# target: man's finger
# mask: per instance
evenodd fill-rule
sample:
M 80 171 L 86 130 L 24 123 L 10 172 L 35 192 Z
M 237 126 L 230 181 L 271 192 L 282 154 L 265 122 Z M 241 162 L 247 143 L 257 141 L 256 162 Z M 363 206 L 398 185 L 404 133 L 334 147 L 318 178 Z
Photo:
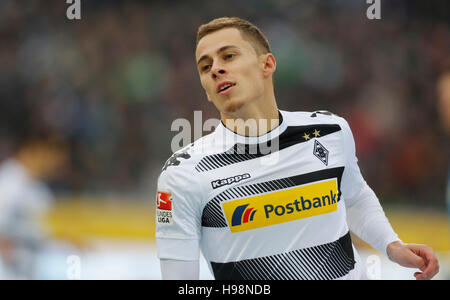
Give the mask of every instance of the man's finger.
M 418 280 L 424 280 L 428 279 L 426 275 L 424 273 L 420 272 L 415 272 L 414 275 L 417 281 Z
M 425 265 L 424 263 L 423 269 L 421 268 L 420 268 L 423 272 L 426 277 L 430 278 L 437 274 L 439 270 L 439 266 L 438 261 L 432 249 L 428 247 L 425 246 L 421 247 L 417 253 L 424 261 Z
M 423 273 L 428 276 L 427 277 L 431 278 L 436 275 L 439 271 L 439 265 L 437 259 L 433 258 L 428 261 L 427 260 L 427 265 Z

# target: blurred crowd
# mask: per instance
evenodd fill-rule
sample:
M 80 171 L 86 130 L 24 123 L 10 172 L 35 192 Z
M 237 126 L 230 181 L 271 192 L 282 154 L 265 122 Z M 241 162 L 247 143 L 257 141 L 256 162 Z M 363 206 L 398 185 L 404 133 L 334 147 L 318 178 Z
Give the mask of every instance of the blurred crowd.
M 437 81 L 450 64 L 450 7 L 447 1 L 382 1 L 381 20 L 369 20 L 366 16 L 367 4 L 363 1 L 277 1 L 273 0 L 227 1 L 81 1 L 81 20 L 68 20 L 66 16 L 67 5 L 65 0 L 39 1 L 1 0 L 0 5 L 0 160 L 4 161 L 31 147 L 40 147 L 52 155 L 39 155 L 42 178 L 54 193 L 135 193 L 153 198 L 157 178 L 165 161 L 171 154 L 171 139 L 177 133 L 170 130 L 172 121 L 178 117 L 193 121 L 194 110 L 202 110 L 204 119 L 220 117 L 214 107 L 208 102 L 199 82 L 194 56 L 196 31 L 199 25 L 219 16 L 238 16 L 252 21 L 267 35 L 278 64 L 275 76 L 275 92 L 280 109 L 310 111 L 326 109 L 348 119 L 354 133 L 359 161 L 364 177 L 384 202 L 442 207 L 445 203 L 445 188 L 449 163 L 449 138 L 439 114 Z M 51 166 L 51 170 L 42 171 L 43 166 Z

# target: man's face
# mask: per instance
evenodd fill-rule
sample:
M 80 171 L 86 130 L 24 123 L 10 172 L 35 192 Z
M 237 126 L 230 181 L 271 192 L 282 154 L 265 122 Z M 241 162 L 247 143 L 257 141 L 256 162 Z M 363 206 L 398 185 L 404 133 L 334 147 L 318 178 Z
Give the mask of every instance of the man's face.
M 263 97 L 264 91 L 263 61 L 258 57 L 255 50 L 248 40 L 243 39 L 238 29 L 234 28 L 225 28 L 204 36 L 199 42 L 197 46 L 196 53 L 197 68 L 199 73 L 202 87 L 205 89 L 209 102 L 211 100 L 219 111 L 226 114 L 232 114 L 237 111 L 246 104 L 251 102 L 256 99 Z

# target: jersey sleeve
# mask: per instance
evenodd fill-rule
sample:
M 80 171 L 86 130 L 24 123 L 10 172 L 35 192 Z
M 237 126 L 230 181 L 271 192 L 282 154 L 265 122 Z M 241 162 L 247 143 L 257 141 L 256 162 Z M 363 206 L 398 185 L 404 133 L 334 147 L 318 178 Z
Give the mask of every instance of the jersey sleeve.
M 198 180 L 192 173 L 181 166 L 170 166 L 159 175 L 158 182 L 156 200 L 156 231 L 157 253 L 159 259 L 169 259 L 190 261 L 199 260 L 199 241 L 201 237 L 201 211 L 200 206 L 203 193 L 198 189 L 199 183 L 195 181 Z
M 347 222 L 351 231 L 375 248 L 386 255 L 386 248 L 388 244 L 394 241 L 399 241 L 398 235 L 393 230 L 380 204 L 379 199 L 363 178 L 357 162 L 356 152 L 354 139 L 350 128 L 347 122 L 342 118 L 340 118 L 343 132 L 343 146 L 345 157 L 345 166 L 341 188 L 347 211 Z

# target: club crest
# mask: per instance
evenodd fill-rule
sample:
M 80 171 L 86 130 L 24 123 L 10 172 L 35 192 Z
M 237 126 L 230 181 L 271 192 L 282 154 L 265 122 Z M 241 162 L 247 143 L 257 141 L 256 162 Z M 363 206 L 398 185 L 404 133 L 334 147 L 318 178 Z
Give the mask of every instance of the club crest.
M 313 154 L 318 158 L 327 166 L 328 164 L 328 160 L 329 152 L 321 143 L 316 140 L 315 139 Z

